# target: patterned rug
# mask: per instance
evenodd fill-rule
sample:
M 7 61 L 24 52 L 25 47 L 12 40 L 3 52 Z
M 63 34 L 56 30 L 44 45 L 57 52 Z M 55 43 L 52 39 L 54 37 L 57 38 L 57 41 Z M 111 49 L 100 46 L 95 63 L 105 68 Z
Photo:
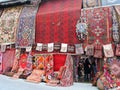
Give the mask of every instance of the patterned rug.
M 3 55 L 3 72 L 2 70 L 3 74 L 5 71 L 6 73 L 9 68 L 12 68 L 15 56 L 15 49 L 10 49 L 12 50 L 6 50 L 5 54 L 4 52 Z M 8 60 L 8 58 L 9 58 L 9 59 Z
M 19 16 L 22 9 L 22 6 L 18 6 L 18 7 L 5 8 L 3 12 L 1 17 L 0 18 L 0 43 L 5 43 L 6 44 L 11 43 L 15 43 L 16 39 L 16 33 L 18 22 Z
M 73 66 L 72 68 L 73 64 L 73 61 L 71 55 L 67 55 L 65 64 L 66 68 L 65 72 L 62 74 L 62 78 L 60 82 L 60 86 L 65 86 L 63 87 L 68 86 L 69 86 L 73 85 Z
M 82 18 L 85 19 L 88 26 L 88 35 L 87 39 L 85 43 L 88 44 L 106 44 L 111 42 L 111 32 L 112 24 L 111 17 L 112 19 L 111 15 L 112 17 L 111 12 L 111 8 L 109 7 L 104 7 L 102 8 L 96 8 L 92 9 L 82 10 L 81 15 Z
M 57 42 L 62 43 L 74 44 L 79 43 L 79 40 L 77 38 L 76 33 L 75 29 L 76 31 L 76 25 L 78 18 L 79 20 L 80 15 L 82 0 L 50 0 L 50 1 L 48 0 L 48 1 L 42 4 L 39 9 L 37 14 L 36 21 L 36 43 L 48 43 L 52 42 L 57 43 Z
M 25 6 L 22 11 L 20 16 L 18 29 L 17 34 L 16 47 L 21 47 L 22 48 L 30 46 L 32 46 L 33 42 L 34 44 L 35 36 L 35 19 L 38 8 L 37 6 L 33 7 L 35 6 Z
M 119 25 L 118 21 L 119 21 L 117 17 L 118 15 L 114 7 L 112 9 L 112 16 L 113 26 L 112 33 L 114 42 L 118 43 L 120 41 L 119 32 Z

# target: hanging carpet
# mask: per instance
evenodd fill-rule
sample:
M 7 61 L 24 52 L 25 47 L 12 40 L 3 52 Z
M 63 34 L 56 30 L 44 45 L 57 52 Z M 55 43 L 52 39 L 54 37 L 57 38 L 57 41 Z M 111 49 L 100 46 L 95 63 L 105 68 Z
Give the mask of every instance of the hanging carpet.
M 4 9 L 4 10 L 1 17 L 0 18 L 0 43 L 8 44 L 9 43 L 15 43 L 16 39 L 16 33 L 18 22 L 19 16 L 22 9 L 22 6 L 20 6 L 16 7 L 8 8 Z
M 79 40 L 77 38 L 76 33 L 75 29 L 76 31 L 76 26 L 77 20 L 78 20 L 80 16 L 82 0 L 48 0 L 48 1 L 42 4 L 39 9 L 37 14 L 36 21 L 36 43 L 48 43 L 52 42 L 57 43 L 62 43 L 62 42 L 70 44 L 70 43 L 74 44 L 79 43 Z
M 96 8 L 92 9 L 82 10 L 81 15 L 82 18 L 85 19 L 88 26 L 88 36 L 86 42 L 87 40 L 86 44 L 102 44 L 100 45 L 106 44 L 111 42 L 111 32 L 112 24 L 111 17 L 112 19 L 111 15 L 112 17 L 111 12 L 111 8 L 109 7 L 104 7 L 102 8 Z
M 31 45 L 34 44 L 35 36 L 35 19 L 38 8 L 38 6 L 25 6 L 22 11 L 20 16 L 18 28 L 17 35 L 16 46 L 19 47 L 24 48 L 29 46 L 33 46 Z

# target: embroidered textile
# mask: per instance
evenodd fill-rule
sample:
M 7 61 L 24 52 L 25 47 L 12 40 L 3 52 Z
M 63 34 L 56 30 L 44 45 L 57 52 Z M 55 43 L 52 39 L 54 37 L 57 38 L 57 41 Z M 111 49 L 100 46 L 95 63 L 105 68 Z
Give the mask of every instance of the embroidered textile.
M 35 35 L 35 19 L 38 8 L 37 6 L 35 7 L 29 6 L 25 6 L 22 11 L 20 16 L 18 28 L 17 35 L 16 46 L 19 47 L 23 47 L 32 46 L 33 43 L 34 45 Z
M 104 53 L 105 57 L 113 57 L 114 56 L 113 47 L 112 49 L 112 44 L 106 44 L 108 45 L 103 45 Z
M 15 43 L 16 39 L 16 33 L 18 22 L 19 16 L 21 12 L 22 8 L 22 6 L 18 7 L 20 6 L 17 7 L 5 8 L 3 12 L 1 17 L 0 18 L 0 43 L 6 43 L 4 44 L 11 43 Z
M 1 51 L 0 49 L 1 52 L 5 52 L 6 50 L 6 45 L 1 45 Z
M 84 54 L 83 45 L 81 44 L 75 44 L 75 48 L 76 46 L 75 50 L 76 54 Z
M 42 45 L 44 44 L 40 43 L 37 43 L 36 50 L 38 51 L 42 51 Z
M 48 50 L 46 51 L 50 52 L 53 52 L 54 50 L 54 43 L 48 43 Z
M 101 6 L 101 0 L 83 0 L 83 7 L 86 8 L 98 6 Z
M 77 38 L 76 31 L 75 33 L 76 28 L 76 24 L 80 16 L 80 15 L 82 0 L 49 0 L 43 4 L 42 3 L 38 11 L 36 19 L 36 43 L 51 43 L 49 42 L 57 43 L 61 43 L 74 44 L 79 43 L 79 40 Z
M 120 0 L 101 0 L 102 6 L 111 5 L 115 5 L 120 4 Z
M 86 55 L 91 56 L 95 55 L 94 54 L 94 46 L 92 45 L 88 45 L 86 48 Z
M 52 76 L 53 70 L 53 65 L 54 63 L 53 62 L 54 58 L 53 60 L 53 55 L 47 55 L 45 59 L 45 74 L 46 78 L 50 80 L 51 78 L 48 77 Z
M 68 44 L 63 43 L 61 44 L 61 48 L 60 52 L 67 52 L 67 51 L 68 47 L 67 49 L 68 45 Z
M 77 36 L 80 41 L 84 41 L 86 39 L 88 32 L 87 31 L 87 27 L 88 27 L 85 21 L 82 20 L 82 18 L 79 20 L 78 21 L 76 27 L 76 32 Z
M 28 54 L 26 53 L 24 53 L 20 55 L 19 64 L 19 68 L 26 69 L 27 63 Z
M 102 50 L 102 46 L 98 44 L 97 43 L 94 47 L 94 57 L 98 58 L 102 58 L 103 55 Z
M 109 7 L 104 7 L 102 8 L 96 8 L 92 9 L 82 10 L 81 14 L 81 18 L 87 19 L 86 20 L 86 22 L 88 26 L 88 36 L 86 41 L 85 44 L 101 44 L 101 45 L 111 42 L 111 28 L 112 26 L 111 17 L 112 19 L 111 14 L 111 8 Z
M 26 70 L 31 71 L 32 71 L 32 60 L 33 56 L 32 52 L 29 52 L 27 59 L 27 61 Z
M 60 86 L 69 86 L 73 85 L 73 61 L 71 55 L 67 55 L 65 64 L 66 68 L 65 72 L 62 73 L 62 77 L 60 81 Z
M 119 26 L 118 22 L 117 18 L 118 19 L 116 15 L 117 15 L 117 14 L 114 8 L 112 8 L 112 14 L 113 26 L 112 24 L 113 28 L 112 30 L 113 34 L 113 38 L 114 42 L 119 42 L 120 41 L 119 38 L 120 40 L 119 33 L 119 28 L 118 24 Z

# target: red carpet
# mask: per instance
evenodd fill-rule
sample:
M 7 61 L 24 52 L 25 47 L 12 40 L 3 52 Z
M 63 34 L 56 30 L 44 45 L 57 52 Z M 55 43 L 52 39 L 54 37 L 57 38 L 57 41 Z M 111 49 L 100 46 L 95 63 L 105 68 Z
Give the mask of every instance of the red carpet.
M 36 21 L 36 43 L 48 43 L 52 42 L 57 43 L 57 42 L 62 43 L 74 44 L 79 43 L 79 40 L 77 39 L 76 32 L 76 24 L 78 19 L 79 21 L 80 15 L 82 0 L 48 0 L 50 1 L 46 2 L 40 6 L 40 7 L 37 14 Z

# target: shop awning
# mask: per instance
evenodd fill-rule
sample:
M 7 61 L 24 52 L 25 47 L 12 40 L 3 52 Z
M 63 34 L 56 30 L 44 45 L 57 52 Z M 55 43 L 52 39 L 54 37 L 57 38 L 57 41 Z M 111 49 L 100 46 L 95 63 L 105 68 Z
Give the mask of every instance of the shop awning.
M 52 42 L 57 43 L 61 43 L 74 44 L 79 43 L 79 40 L 77 39 L 76 32 L 76 24 L 80 17 L 81 6 L 82 4 L 82 0 L 48 0 L 48 1 L 42 4 L 39 8 L 36 19 L 36 43 L 48 43 Z

